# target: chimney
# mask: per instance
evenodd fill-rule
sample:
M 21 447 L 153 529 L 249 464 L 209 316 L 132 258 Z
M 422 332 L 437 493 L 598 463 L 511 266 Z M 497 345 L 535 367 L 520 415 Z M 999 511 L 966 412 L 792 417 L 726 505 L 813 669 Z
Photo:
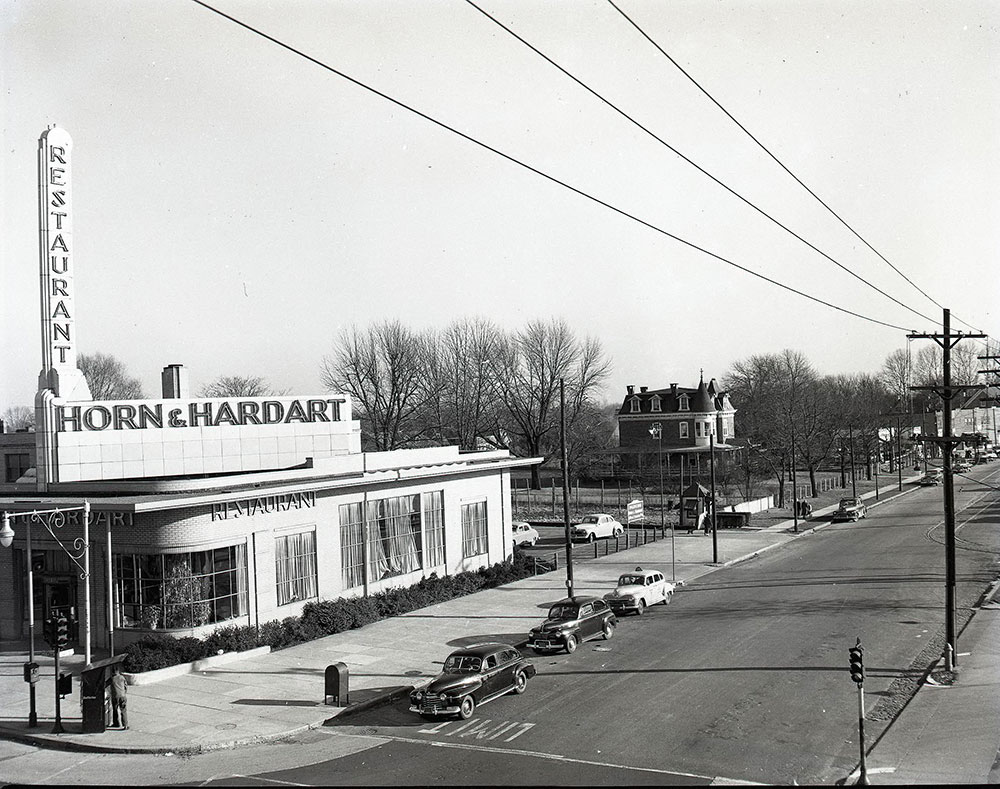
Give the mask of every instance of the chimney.
M 161 375 L 162 395 L 164 399 L 185 399 L 189 397 L 189 388 L 187 372 L 182 364 L 173 364 L 164 367 Z
M 634 385 L 627 385 L 627 394 L 630 396 L 634 394 L 634 389 L 635 389 Z
M 648 389 L 648 387 L 646 386 L 641 386 L 640 389 L 640 393 L 646 393 Z
M 677 396 L 677 392 L 678 384 L 676 383 L 671 383 L 670 386 L 671 391 L 671 395 L 672 397 L 676 397 Z

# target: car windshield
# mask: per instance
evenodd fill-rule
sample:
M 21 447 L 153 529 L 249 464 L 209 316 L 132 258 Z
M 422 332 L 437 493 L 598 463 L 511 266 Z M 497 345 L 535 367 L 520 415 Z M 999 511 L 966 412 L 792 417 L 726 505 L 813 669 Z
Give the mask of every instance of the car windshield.
M 644 577 L 640 575 L 621 575 L 618 582 L 619 586 L 630 585 L 644 585 Z
M 577 610 L 575 606 L 571 605 L 555 605 L 549 610 L 548 619 L 563 620 L 574 619 L 576 618 Z
M 590 515 L 584 517 L 580 523 L 585 523 L 589 524 L 594 523 L 598 523 L 600 518 L 596 515 Z
M 482 659 L 478 656 L 462 655 L 452 655 L 447 658 L 444 666 L 444 670 L 449 673 L 474 673 L 480 671 L 482 663 Z

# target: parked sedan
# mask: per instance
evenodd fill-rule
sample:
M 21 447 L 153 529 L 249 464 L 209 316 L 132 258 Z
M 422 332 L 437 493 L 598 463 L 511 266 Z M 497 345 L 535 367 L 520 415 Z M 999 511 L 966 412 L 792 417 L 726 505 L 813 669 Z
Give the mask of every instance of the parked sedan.
M 599 538 L 620 536 L 624 531 L 623 525 L 611 515 L 598 513 L 585 516 L 581 521 L 574 525 L 571 530 L 571 539 L 576 540 L 583 540 L 591 542 Z
M 410 710 L 427 718 L 454 713 L 464 720 L 470 718 L 477 707 L 511 691 L 521 695 L 526 689 L 528 680 L 536 674 L 535 667 L 524 658 L 516 648 L 505 644 L 490 643 L 457 650 L 450 655 L 445 662 L 443 671 L 428 684 L 410 693 Z
M 923 476 L 919 481 L 919 486 L 935 486 L 943 483 L 943 476 L 941 472 L 935 471 L 936 472 L 931 472 Z
M 539 539 L 539 532 L 527 522 L 519 521 L 512 522 L 512 537 L 513 547 L 517 547 L 525 544 L 534 546 Z
M 860 497 L 841 498 L 839 506 L 832 516 L 832 521 L 856 521 L 867 516 L 867 508 Z
M 547 618 L 537 627 L 530 630 L 527 646 L 540 653 L 563 649 L 568 653 L 574 652 L 580 642 L 596 637 L 611 638 L 617 625 L 617 619 L 607 603 L 599 598 L 587 596 L 565 599 L 551 606 Z

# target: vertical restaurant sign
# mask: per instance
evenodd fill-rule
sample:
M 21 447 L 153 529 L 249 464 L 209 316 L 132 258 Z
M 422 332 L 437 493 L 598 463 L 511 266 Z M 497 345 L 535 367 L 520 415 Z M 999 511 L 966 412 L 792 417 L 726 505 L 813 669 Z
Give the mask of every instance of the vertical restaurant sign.
M 39 138 L 39 172 L 40 200 L 39 209 L 40 241 L 43 372 L 55 369 L 76 371 L 75 328 L 75 309 L 73 301 L 73 250 L 71 171 L 72 138 L 65 130 L 51 125 Z

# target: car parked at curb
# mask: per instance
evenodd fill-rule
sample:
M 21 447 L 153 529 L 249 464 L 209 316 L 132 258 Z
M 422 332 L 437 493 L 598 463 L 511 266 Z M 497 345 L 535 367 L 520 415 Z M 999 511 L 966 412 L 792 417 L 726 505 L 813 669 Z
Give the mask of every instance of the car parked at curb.
M 571 527 L 571 539 L 592 542 L 599 538 L 617 537 L 624 533 L 624 528 L 621 523 L 609 514 L 595 513 L 586 516 Z
M 958 460 L 954 465 L 953 470 L 958 473 L 963 473 L 972 470 L 972 464 L 965 460 Z
M 675 589 L 675 584 L 666 581 L 664 576 L 660 571 L 636 567 L 634 571 L 622 574 L 614 591 L 604 595 L 604 599 L 615 614 L 630 613 L 642 615 L 646 607 L 659 603 L 668 604 Z
M 589 596 L 579 596 L 559 601 L 551 606 L 547 617 L 541 624 L 530 631 L 527 645 L 539 654 L 564 649 L 568 653 L 573 653 L 581 642 L 598 637 L 609 639 L 613 637 L 618 621 L 608 604 L 600 598 Z
M 521 694 L 526 690 L 527 681 L 537 673 L 535 667 L 523 657 L 517 649 L 507 644 L 489 643 L 453 651 L 445 661 L 443 671 L 426 685 L 416 689 L 410 693 L 410 711 L 429 719 L 441 715 L 457 715 L 464 720 L 470 718 L 477 707 L 510 692 Z
M 512 543 L 515 548 L 521 545 L 526 545 L 534 546 L 538 541 L 540 537 L 538 531 L 528 523 L 523 521 L 514 521 L 512 524 Z
M 935 486 L 943 483 L 943 474 L 939 471 L 935 471 L 925 474 L 919 481 L 919 486 Z
M 860 497 L 841 498 L 838 508 L 833 514 L 832 519 L 834 522 L 841 521 L 856 521 L 867 516 L 867 508 L 863 501 Z

